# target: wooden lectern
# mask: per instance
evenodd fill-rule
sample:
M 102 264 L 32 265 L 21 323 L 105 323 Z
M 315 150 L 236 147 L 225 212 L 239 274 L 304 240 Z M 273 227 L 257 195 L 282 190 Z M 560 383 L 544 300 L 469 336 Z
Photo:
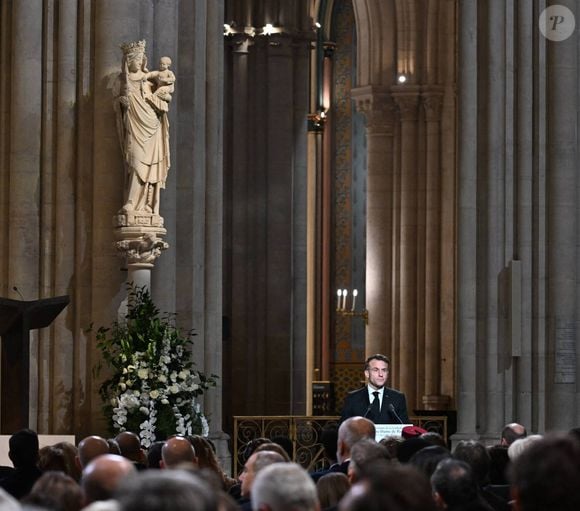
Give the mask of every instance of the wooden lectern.
M 0 298 L 1 371 L 0 395 L 1 403 L 0 434 L 12 434 L 21 429 L 29 427 L 29 410 L 30 394 L 29 383 L 30 341 L 29 331 L 49 326 L 58 315 L 69 303 L 69 296 L 62 296 L 34 301 L 23 301 Z

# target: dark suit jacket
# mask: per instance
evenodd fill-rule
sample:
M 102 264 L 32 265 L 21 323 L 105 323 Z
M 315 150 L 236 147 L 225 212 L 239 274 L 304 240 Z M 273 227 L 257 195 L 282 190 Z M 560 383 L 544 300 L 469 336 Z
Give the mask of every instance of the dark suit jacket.
M 314 482 L 316 482 L 323 476 L 329 473 L 339 472 L 347 475 L 350 462 L 350 458 L 340 464 L 336 463 L 327 469 L 325 469 L 315 472 L 309 473 Z
M 352 416 L 362 416 L 367 418 L 378 424 L 409 424 L 405 395 L 399 391 L 386 387 L 384 389 L 382 404 L 379 416 L 375 417 L 371 409 L 367 387 L 366 386 L 351 392 L 346 397 L 341 416 L 341 422 Z M 390 404 L 392 404 L 397 417 L 388 409 Z

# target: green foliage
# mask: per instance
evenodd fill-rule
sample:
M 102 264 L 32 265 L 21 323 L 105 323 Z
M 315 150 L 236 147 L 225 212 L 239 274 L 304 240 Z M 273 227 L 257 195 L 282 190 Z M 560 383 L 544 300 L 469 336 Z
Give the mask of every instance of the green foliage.
M 182 333 L 175 323 L 176 314 L 162 313 L 154 303 L 147 289 L 130 286 L 128 290 L 129 298 L 128 310 L 124 322 L 115 321 L 110 328 L 101 327 L 96 332 L 97 346 L 102 355 L 102 364 L 110 370 L 111 376 L 103 382 L 99 390 L 104 405 L 104 413 L 110 421 L 111 431 L 115 433 L 126 430 L 139 433 L 144 446 L 173 434 L 208 434 L 207 421 L 195 399 L 216 384 L 217 375 L 208 376 L 196 370 L 192 357 L 193 331 Z M 100 363 L 96 369 L 97 375 L 102 367 Z

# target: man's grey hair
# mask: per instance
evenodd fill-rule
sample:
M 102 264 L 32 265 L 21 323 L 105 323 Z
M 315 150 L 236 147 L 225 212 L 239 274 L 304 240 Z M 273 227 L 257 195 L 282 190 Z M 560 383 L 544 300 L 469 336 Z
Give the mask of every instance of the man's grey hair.
M 275 463 L 264 468 L 257 474 L 253 484 L 251 493 L 252 509 L 261 510 L 266 506 L 271 511 L 316 511 L 318 507 L 318 498 L 315 484 L 307 472 L 299 464 L 287 462 L 283 463 Z
M 363 439 L 375 439 L 375 427 L 373 422 L 363 417 L 357 416 L 355 417 L 351 417 L 347 419 L 340 425 L 338 433 L 338 440 L 343 442 L 349 450 L 358 442 Z
M 261 451 L 254 453 L 255 457 L 253 469 L 255 474 L 271 464 L 285 461 L 282 455 L 274 451 Z

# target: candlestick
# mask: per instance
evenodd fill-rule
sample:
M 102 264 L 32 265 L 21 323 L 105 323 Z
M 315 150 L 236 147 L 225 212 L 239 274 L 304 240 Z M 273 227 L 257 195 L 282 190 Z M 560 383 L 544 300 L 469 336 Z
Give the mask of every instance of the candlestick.
M 341 306 L 341 299 L 342 291 L 343 290 L 339 289 L 337 291 L 338 302 L 337 303 L 337 310 L 340 310 Z
M 353 297 L 352 306 L 351 310 L 353 311 L 355 310 L 356 298 L 358 294 L 358 290 L 356 289 L 354 289 L 353 292 Z
M 347 299 L 348 291 L 347 289 L 343 289 L 343 295 L 342 310 L 345 310 L 346 308 L 346 303 Z

